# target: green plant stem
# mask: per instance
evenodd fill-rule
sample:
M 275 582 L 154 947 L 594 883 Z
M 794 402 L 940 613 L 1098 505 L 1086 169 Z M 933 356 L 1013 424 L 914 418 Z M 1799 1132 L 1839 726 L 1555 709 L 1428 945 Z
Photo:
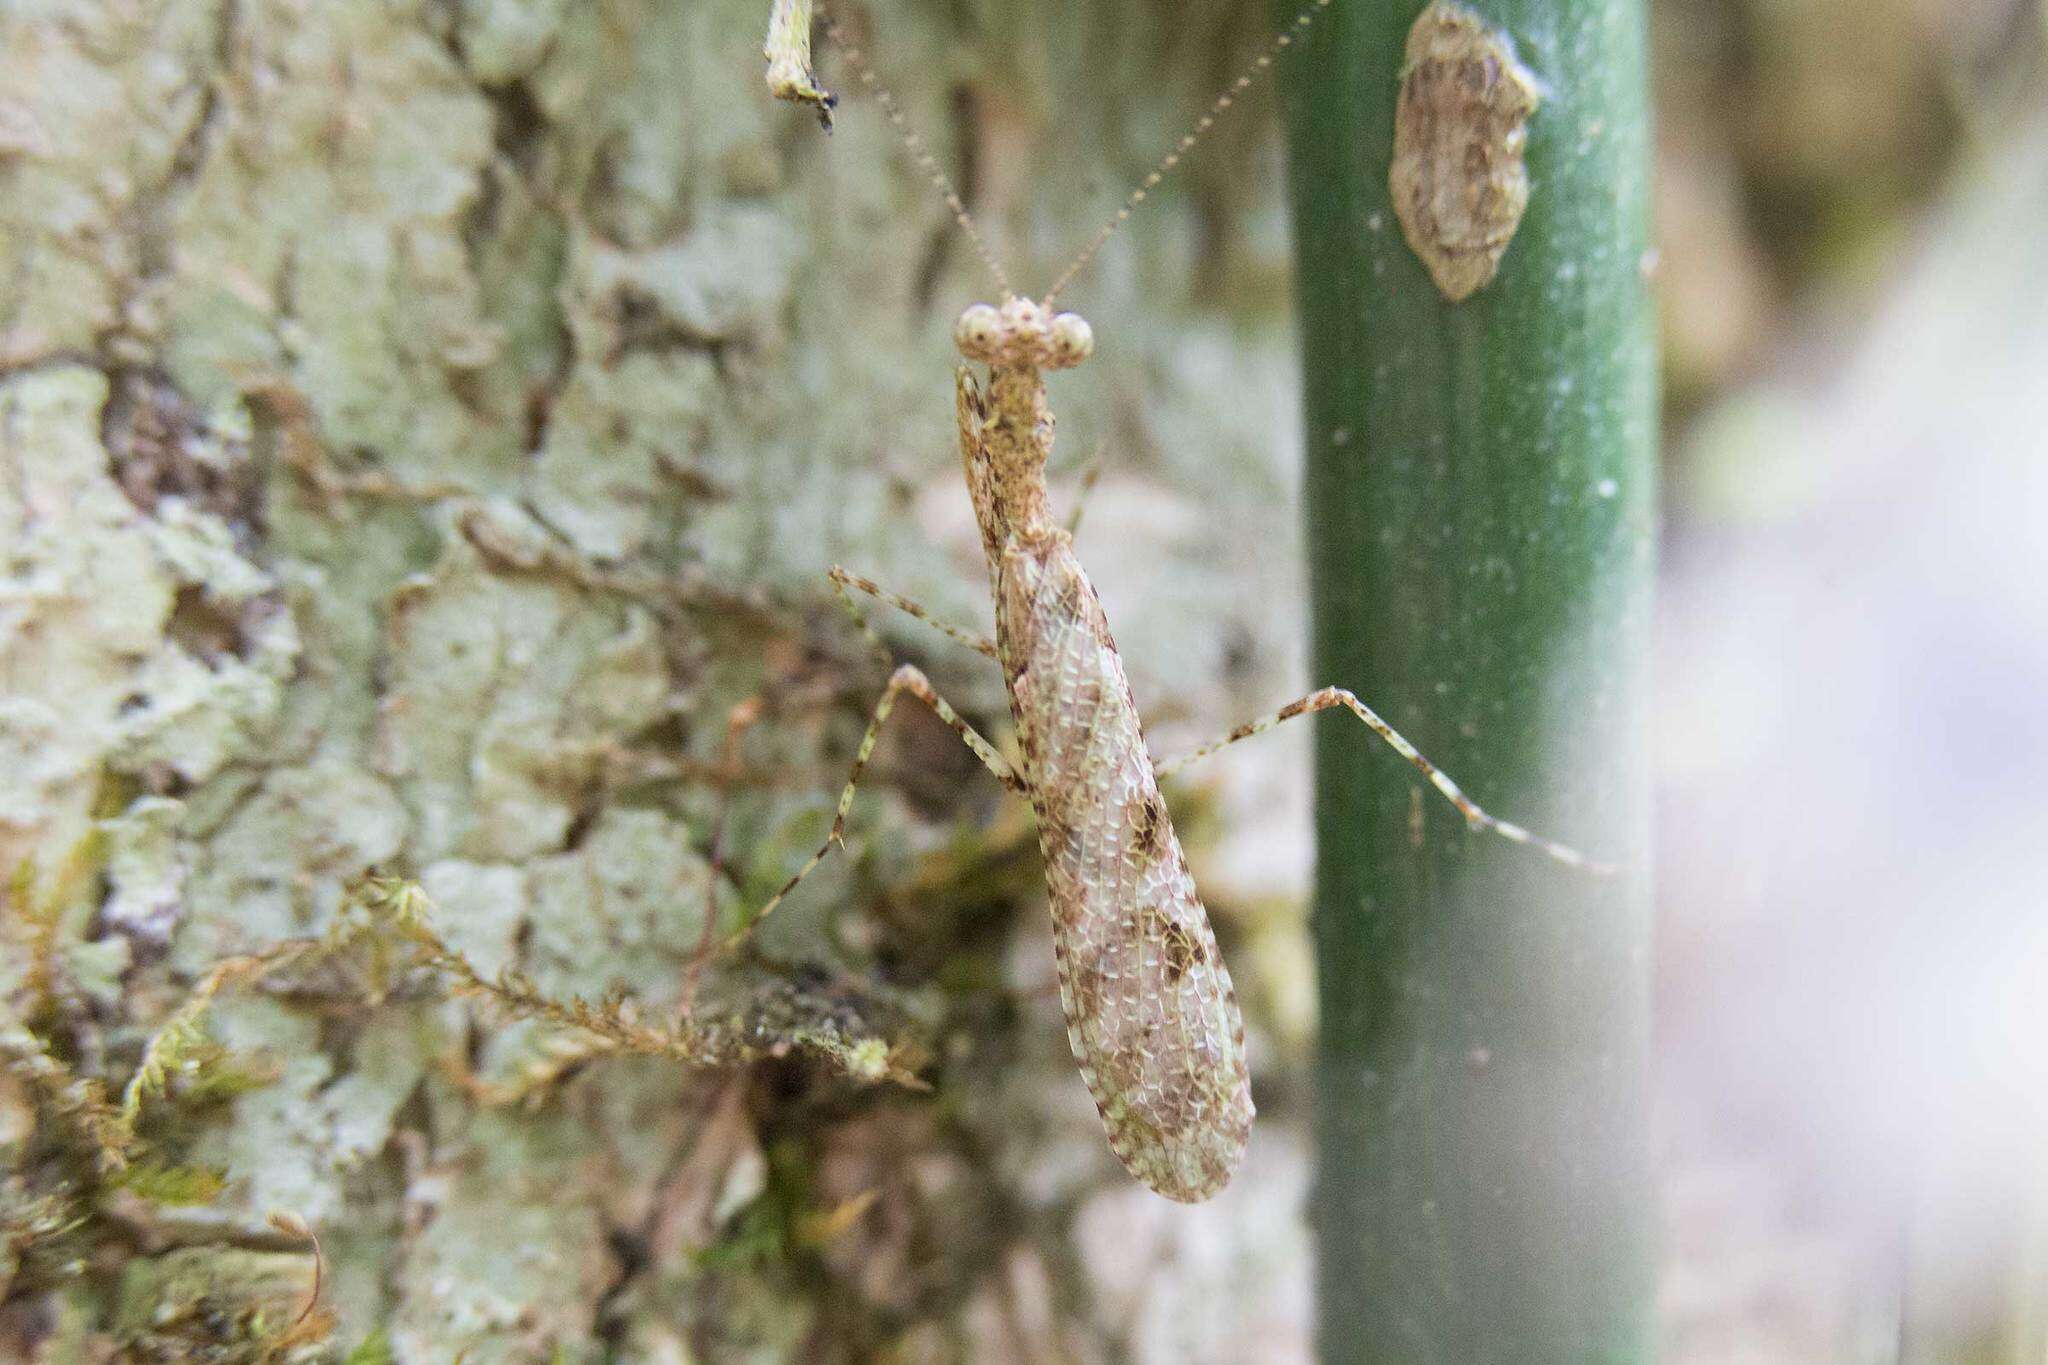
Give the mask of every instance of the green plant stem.
M 1641 0 L 1482 0 L 1478 12 L 1509 36 L 1546 89 L 1528 131 L 1529 207 L 1495 281 L 1461 304 L 1443 299 L 1405 242 L 1389 201 L 1388 166 L 1404 39 L 1421 3 L 1346 1 L 1324 13 L 1288 74 L 1288 114 L 1305 366 L 1308 512 L 1313 578 L 1314 681 L 1353 687 L 1492 811 L 1624 866 L 1615 878 L 1590 878 L 1499 840 L 1473 834 L 1360 725 L 1318 720 L 1316 933 L 1323 1023 L 1317 1068 L 1319 1296 L 1323 1359 L 1332 1362 L 1638 1361 L 1651 1356 L 1653 1273 L 1646 1121 L 1650 899 L 1645 674 L 1655 501 L 1656 380 L 1647 213 L 1649 142 Z

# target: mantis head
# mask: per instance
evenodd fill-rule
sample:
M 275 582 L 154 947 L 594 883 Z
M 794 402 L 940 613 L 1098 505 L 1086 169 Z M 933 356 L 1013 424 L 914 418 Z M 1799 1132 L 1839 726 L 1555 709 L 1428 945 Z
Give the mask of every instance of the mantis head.
M 955 327 L 955 341 L 964 357 L 1000 368 L 1066 369 L 1078 365 L 1092 354 L 1093 338 L 1091 326 L 1077 314 L 1067 312 L 1052 314 L 1044 305 L 1012 295 L 1000 307 L 979 303 L 964 310 Z

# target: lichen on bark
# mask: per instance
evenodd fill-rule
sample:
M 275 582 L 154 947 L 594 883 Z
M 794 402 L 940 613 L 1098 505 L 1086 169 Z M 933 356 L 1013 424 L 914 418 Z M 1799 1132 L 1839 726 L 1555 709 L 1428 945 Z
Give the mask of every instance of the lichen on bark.
M 760 935 L 762 952 L 705 975 L 699 1008 L 752 1061 L 709 1071 L 582 1045 L 560 1028 L 446 998 L 446 975 L 404 972 L 374 996 L 360 955 L 247 973 L 206 1003 L 191 1050 L 142 1111 L 135 1139 L 184 1181 L 225 1180 L 210 1203 L 163 1207 L 98 1169 L 91 1136 L 162 1028 L 222 962 L 341 932 L 371 869 L 415 879 L 436 907 L 435 929 L 479 972 L 664 1018 L 682 998 L 715 875 L 727 916 L 761 900 L 817 838 L 880 675 L 832 611 L 820 571 L 838 558 L 964 623 L 986 610 L 951 438 L 948 319 L 985 286 L 882 119 L 856 101 L 831 139 L 760 91 L 761 1 L 328 5 L 302 0 L 15 5 L 0 13 L 0 862 L 6 881 L 5 1068 L 0 1349 L 80 1361 L 199 1346 L 258 1359 L 312 1261 L 268 1223 L 281 1210 L 318 1232 L 334 1356 L 380 1333 L 398 1361 L 794 1357 L 829 1350 L 977 1355 L 1022 1334 L 1042 1347 L 1156 1334 L 1227 1265 L 1213 1256 L 1158 1286 L 1120 1283 L 1068 1225 L 1121 1190 L 1039 984 L 1050 967 L 1022 818 L 912 717 L 857 814 L 852 850 Z M 1115 434 L 1092 545 L 1140 691 L 1199 734 L 1277 694 L 1293 638 L 1285 431 L 1292 412 L 1285 318 L 1265 302 L 1284 270 L 1253 129 L 1220 133 L 1188 188 L 1132 226 L 1075 294 L 1115 350 L 1066 393 L 1073 464 Z M 1100 17 L 1084 44 L 1059 38 L 1050 8 L 982 5 L 943 19 L 901 3 L 874 6 L 871 50 L 1029 273 L 1062 260 L 1216 82 L 1260 28 L 1205 0 L 1189 25 Z M 977 720 L 1001 716 L 1000 680 L 904 635 Z M 1247 1198 L 1295 1179 L 1285 1143 L 1253 1159 Z M 722 758 L 728 712 L 765 698 L 736 772 Z M 1229 1215 L 1155 1230 L 1161 1245 L 1216 1246 Z M 1250 1253 L 1297 1265 L 1299 1229 L 1274 1219 Z M 1078 92 L 1130 88 L 1129 127 Z M 1216 1308 L 1215 1350 L 1254 1327 Z M 869 1083 L 911 1071 L 938 1096 Z

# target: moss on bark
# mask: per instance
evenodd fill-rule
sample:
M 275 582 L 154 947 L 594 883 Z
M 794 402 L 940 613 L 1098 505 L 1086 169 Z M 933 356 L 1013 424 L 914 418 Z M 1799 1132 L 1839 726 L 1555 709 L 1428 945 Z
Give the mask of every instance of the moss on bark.
M 217 962 L 332 930 L 366 869 L 415 876 L 436 900 L 446 938 L 488 974 L 514 968 L 544 990 L 673 1007 L 702 931 L 721 785 L 733 778 L 722 904 L 756 905 L 817 837 L 879 676 L 830 608 L 821 570 L 838 559 L 964 623 L 986 611 L 951 435 L 949 318 L 986 284 L 873 107 L 850 100 L 831 139 L 761 90 L 762 0 L 356 4 L 160 3 L 10 6 L 0 18 L 0 861 L 8 870 L 10 1023 L 2 1343 L 82 1361 L 144 1350 L 142 1320 L 216 1333 L 207 1350 L 260 1352 L 281 1323 L 240 1271 L 310 1263 L 267 1222 L 280 1209 L 319 1232 L 336 1350 L 379 1336 L 399 1361 L 972 1354 L 1014 1332 L 1054 1346 L 1139 1332 L 1072 1230 L 1121 1193 L 1028 962 L 1044 947 L 1016 811 L 982 827 L 996 794 L 913 717 L 858 816 L 854 844 L 762 938 L 767 967 L 706 990 L 776 1039 L 864 1022 L 877 978 L 903 1019 L 942 1036 L 937 1099 L 863 1086 L 790 1060 L 707 1074 L 651 1060 L 599 1064 L 412 979 L 381 1003 L 314 966 L 224 991 L 140 1139 L 226 1189 L 175 1213 L 110 1185 L 80 1124 L 114 1101 L 152 1036 Z M 1265 702 L 1290 641 L 1283 431 L 1291 378 L 1262 135 L 1233 128 L 1070 296 L 1095 316 L 1105 355 L 1061 394 L 1073 464 L 1113 434 L 1112 478 L 1091 521 L 1139 685 L 1180 715 L 1217 721 Z M 1220 2 L 1126 16 L 1046 4 L 931 9 L 886 3 L 859 17 L 911 117 L 973 188 L 1020 282 L 1043 281 L 1260 33 Z M 905 634 L 970 713 L 1001 716 L 996 678 Z M 722 765 L 727 713 L 751 697 L 768 703 L 733 775 Z M 947 913 L 890 927 L 889 901 Z

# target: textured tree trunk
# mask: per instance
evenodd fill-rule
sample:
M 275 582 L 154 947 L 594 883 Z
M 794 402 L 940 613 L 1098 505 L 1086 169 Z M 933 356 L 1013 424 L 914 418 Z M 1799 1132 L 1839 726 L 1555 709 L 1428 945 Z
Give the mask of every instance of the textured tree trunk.
M 1316 1107 L 1320 1336 L 1329 1362 L 1625 1361 L 1648 1357 L 1653 1299 L 1645 1124 L 1649 923 L 1644 670 L 1653 539 L 1656 413 L 1646 208 L 1648 149 L 1640 4 L 1491 0 L 1477 9 L 1534 73 L 1541 104 L 1527 124 L 1528 207 L 1491 283 L 1459 303 L 1443 295 L 1405 238 L 1388 189 L 1405 41 L 1420 4 L 1337 5 L 1313 35 L 1288 87 L 1305 369 L 1315 680 L 1354 688 L 1492 811 L 1621 864 L 1621 875 L 1598 881 L 1499 840 L 1473 833 L 1364 728 L 1327 719 L 1318 731 L 1316 936 L 1322 1000 Z
M 983 576 L 953 447 L 950 318 L 991 289 L 921 176 L 827 47 L 821 73 L 849 96 L 834 136 L 764 96 L 759 52 L 767 0 L 136 3 L 0 7 L 0 872 L 7 875 L 0 1129 L 0 1356 L 49 1360 L 257 1358 L 293 1329 L 321 1246 L 327 1350 L 403 1360 L 1045 1359 L 1126 1348 L 1140 1358 L 1234 1360 L 1270 1333 L 1267 1289 L 1302 1268 L 1283 1102 L 1237 1208 L 1171 1212 L 1117 1173 L 1064 1051 L 1027 822 L 939 726 L 908 714 L 888 743 L 850 845 L 759 937 L 760 957 L 707 973 L 700 1001 L 741 1063 L 693 1070 L 447 998 L 447 978 L 341 955 L 212 967 L 351 924 L 370 868 L 423 886 L 439 933 L 485 976 L 668 1017 L 702 937 L 715 836 L 726 911 L 757 905 L 817 840 L 882 674 L 832 607 L 821 571 L 839 560 L 961 624 L 986 629 Z M 1257 125 L 1231 124 L 1070 293 L 1102 338 L 1098 361 L 1059 388 L 1071 477 L 1104 436 L 1111 474 L 1084 533 L 1146 708 L 1209 730 L 1277 694 L 1296 619 L 1286 517 L 1289 341 L 1273 286 L 1285 276 Z M 982 213 L 1021 288 L 1041 287 L 1264 32 L 1221 1 L 1135 11 L 1047 4 L 849 6 L 848 22 Z M 147 1040 L 209 979 L 222 988 L 140 1097 L 124 1176 L 104 1150 Z M 980 660 L 885 622 L 967 714 L 1000 733 L 1001 684 Z M 1132 1229 L 1173 1273 L 1131 1277 Z M 762 704 L 726 770 L 727 715 Z

